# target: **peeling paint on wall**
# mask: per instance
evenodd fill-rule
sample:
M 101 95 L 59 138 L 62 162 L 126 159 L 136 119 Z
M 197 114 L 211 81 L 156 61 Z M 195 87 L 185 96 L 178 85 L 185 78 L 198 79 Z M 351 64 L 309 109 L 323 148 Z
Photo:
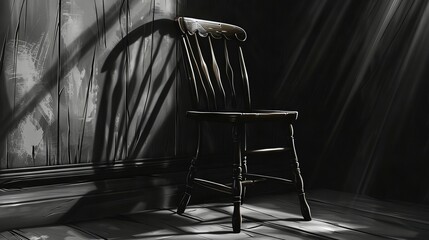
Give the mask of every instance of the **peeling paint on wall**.
M 84 13 L 76 2 L 72 0 L 64 1 L 64 7 L 62 7 L 62 18 L 63 20 L 61 24 L 61 35 L 63 39 L 67 48 L 73 42 L 78 39 L 84 28 L 82 17 Z
M 14 95 L 10 95 L 9 97 L 14 99 L 15 103 L 21 101 L 23 96 L 31 90 L 32 88 L 41 83 L 41 79 L 44 69 L 44 64 L 49 44 L 48 40 L 42 36 L 40 41 L 37 43 L 29 43 L 21 40 L 17 41 L 11 40 L 7 45 L 7 56 L 14 56 L 11 58 L 6 59 L 6 72 L 9 84 L 14 84 L 16 83 Z M 49 109 L 49 106 L 45 106 L 47 116 L 52 116 L 52 109 Z M 46 39 L 44 43 L 41 43 L 42 39 Z M 43 101 L 46 103 L 50 101 Z
M 50 43 L 48 37 L 42 34 L 38 42 L 32 43 L 21 40 L 13 40 L 9 41 L 6 47 L 6 56 L 10 56 L 5 60 L 5 73 L 7 81 L 7 85 L 14 90 L 7 92 L 10 103 L 15 104 L 22 101 L 33 88 L 45 88 L 42 78 L 45 68 L 45 62 Z M 11 133 L 10 143 L 8 147 L 8 150 L 12 156 L 16 156 L 10 164 L 13 166 L 31 166 L 36 165 L 35 159 L 40 152 L 45 152 L 41 146 L 44 146 L 44 141 L 45 129 L 54 123 L 53 98 L 48 93 L 18 125 L 16 129 Z M 20 163 L 16 162 L 20 159 L 24 161 Z M 18 106 L 13 105 L 13 109 Z
M 21 155 L 27 154 L 27 156 L 32 156 L 34 155 L 33 150 L 33 148 L 37 148 L 39 144 L 40 144 L 43 138 L 43 131 L 40 126 L 38 122 L 35 121 L 33 117 L 28 116 L 20 125 L 19 129 L 21 130 L 22 141 L 22 145 L 18 148 L 15 150 Z

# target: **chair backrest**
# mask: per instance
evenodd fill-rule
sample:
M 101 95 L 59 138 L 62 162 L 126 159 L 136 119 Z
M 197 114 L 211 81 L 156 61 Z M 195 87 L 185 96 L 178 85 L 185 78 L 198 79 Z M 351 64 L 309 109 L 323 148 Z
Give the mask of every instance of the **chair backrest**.
M 251 104 L 250 91 L 248 77 L 241 44 L 246 40 L 247 36 L 245 30 L 237 26 L 229 24 L 186 17 L 181 17 L 177 19 L 182 35 L 183 44 L 185 52 L 183 55 L 186 67 L 186 73 L 191 85 L 195 107 L 199 110 L 250 110 Z

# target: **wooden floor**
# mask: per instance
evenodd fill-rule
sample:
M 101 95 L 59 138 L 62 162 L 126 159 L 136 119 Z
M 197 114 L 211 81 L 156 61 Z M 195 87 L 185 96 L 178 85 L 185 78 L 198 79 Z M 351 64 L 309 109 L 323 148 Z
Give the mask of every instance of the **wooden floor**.
M 175 213 L 175 209 L 164 209 L 147 211 L 136 214 L 71 224 L 12 230 L 0 233 L 0 239 L 28 239 L 32 240 L 87 239 L 194 239 L 336 239 L 358 240 L 365 239 L 429 239 L 429 206 L 392 202 L 379 201 L 368 197 L 358 197 L 348 194 L 325 190 L 320 190 L 308 193 L 309 202 L 313 213 L 313 220 L 309 222 L 301 221 L 296 196 L 291 194 L 260 196 L 249 199 L 243 206 L 243 231 L 239 234 L 233 234 L 231 228 L 230 217 L 232 210 L 230 204 L 224 203 L 193 205 L 188 208 L 184 216 L 180 216 Z

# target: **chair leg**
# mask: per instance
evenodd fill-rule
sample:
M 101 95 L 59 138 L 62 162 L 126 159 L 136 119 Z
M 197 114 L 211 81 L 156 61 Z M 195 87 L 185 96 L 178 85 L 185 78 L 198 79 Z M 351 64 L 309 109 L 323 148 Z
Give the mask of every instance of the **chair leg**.
M 190 200 L 193 188 L 193 181 L 195 176 L 196 170 L 196 169 L 195 165 L 197 161 L 197 158 L 193 158 L 187 175 L 185 192 L 183 195 L 181 200 L 178 206 L 177 211 L 178 214 L 183 214 Z
M 245 174 L 249 173 L 248 172 L 247 167 L 247 157 L 245 156 L 243 157 L 242 158 L 242 171 L 243 175 L 242 176 L 242 180 L 246 180 Z M 247 190 L 245 186 L 242 186 L 241 203 L 242 204 L 243 204 L 245 199 L 246 193 Z
M 196 172 L 196 165 L 199 158 L 200 147 L 201 143 L 201 125 L 199 122 L 198 127 L 198 140 L 197 144 L 196 153 L 194 157 L 192 158 L 190 166 L 188 172 L 186 182 L 185 192 L 178 206 L 177 211 L 178 214 L 183 214 L 190 200 L 193 188 L 193 184 Z
M 232 187 L 233 203 L 234 207 L 232 220 L 233 232 L 238 233 L 241 231 L 242 219 L 240 208 L 241 207 L 242 185 L 242 176 L 241 157 L 242 125 L 233 125 L 233 145 L 234 149 L 233 164 L 233 183 Z
M 247 156 L 242 152 L 246 152 L 247 148 L 247 139 L 246 126 L 244 123 L 243 128 L 242 141 L 241 152 L 242 170 L 243 174 L 242 179 L 243 181 L 246 180 L 246 174 L 248 173 L 247 162 Z M 245 186 L 242 187 L 241 204 L 245 203 L 244 202 L 246 194 L 246 190 L 247 190 Z
M 299 165 L 298 159 L 295 147 L 294 138 L 294 132 L 292 124 L 290 124 L 290 138 L 293 156 L 292 157 L 292 162 L 291 162 L 293 174 L 294 176 L 294 180 L 299 199 L 302 216 L 303 216 L 304 220 L 308 221 L 312 220 L 311 213 L 309 206 L 305 197 L 304 186 L 304 185 L 300 170 Z

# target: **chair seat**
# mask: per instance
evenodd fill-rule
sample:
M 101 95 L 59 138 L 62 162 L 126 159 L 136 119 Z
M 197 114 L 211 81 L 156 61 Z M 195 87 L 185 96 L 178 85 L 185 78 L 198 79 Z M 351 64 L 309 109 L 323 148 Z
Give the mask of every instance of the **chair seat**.
M 292 122 L 296 120 L 298 116 L 298 111 L 268 110 L 254 110 L 245 112 L 235 111 L 187 111 L 187 117 L 195 120 L 202 121 L 230 122 L 250 122 L 254 121 L 275 120 L 279 120 L 283 121 Z

